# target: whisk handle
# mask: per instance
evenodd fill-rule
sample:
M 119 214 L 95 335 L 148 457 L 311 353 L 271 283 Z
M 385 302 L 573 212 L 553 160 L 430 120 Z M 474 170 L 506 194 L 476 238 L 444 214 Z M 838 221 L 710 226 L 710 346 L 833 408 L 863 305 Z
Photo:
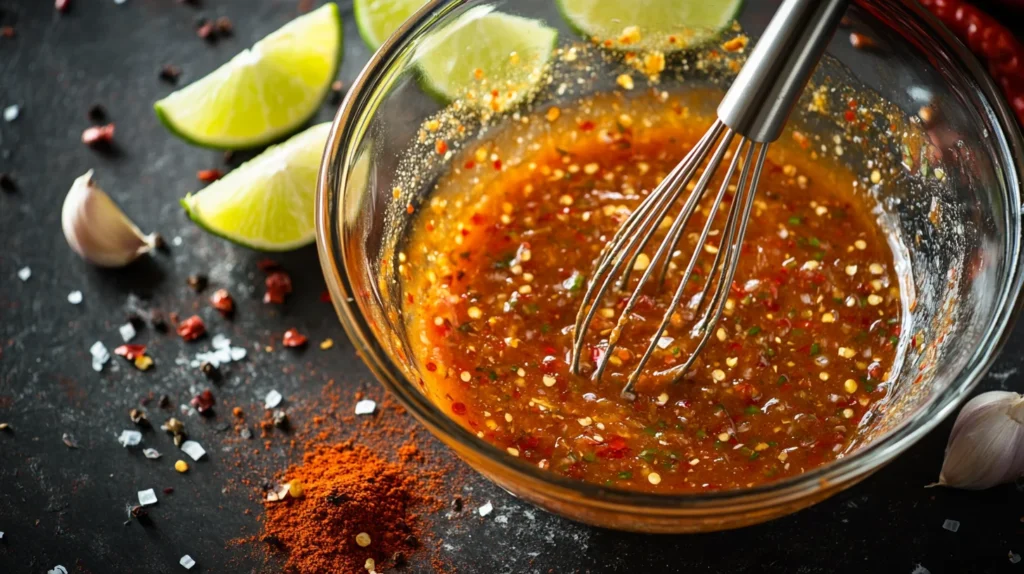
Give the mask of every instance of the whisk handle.
M 773 142 L 780 136 L 790 112 L 802 91 L 845 12 L 850 0 L 784 0 L 751 53 L 747 61 L 718 107 L 718 116 L 729 128 L 753 141 L 761 143 Z

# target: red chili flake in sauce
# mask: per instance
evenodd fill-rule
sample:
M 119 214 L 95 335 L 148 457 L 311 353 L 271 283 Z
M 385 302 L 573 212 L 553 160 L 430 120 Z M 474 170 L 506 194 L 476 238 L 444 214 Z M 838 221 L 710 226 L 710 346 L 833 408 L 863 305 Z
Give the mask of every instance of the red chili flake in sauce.
M 451 409 L 453 413 L 460 416 L 465 414 L 467 410 L 466 405 L 461 402 L 455 402 L 451 404 Z
M 435 141 L 435 150 L 438 155 L 444 155 L 448 151 L 448 147 L 445 141 L 440 139 Z
M 579 124 L 579 129 L 582 131 L 592 131 L 595 127 L 595 123 L 590 120 L 585 120 Z
M 207 389 L 195 396 L 190 401 L 190 405 L 194 408 L 201 414 L 205 414 L 210 411 L 215 403 L 215 398 L 211 391 Z
M 307 344 L 307 337 L 299 333 L 296 329 L 292 328 L 285 331 L 282 342 L 283 346 L 291 348 L 301 347 Z
M 233 298 L 226 289 L 218 289 L 210 298 L 210 304 L 224 316 L 228 316 L 232 314 L 234 310 L 234 305 Z
M 856 114 L 851 110 L 846 110 L 844 113 L 844 117 L 847 122 L 852 122 L 856 121 Z
M 268 275 L 265 281 L 266 290 L 263 300 L 264 304 L 283 304 L 287 295 L 292 292 L 292 283 L 289 275 L 282 271 L 274 271 Z
M 428 362 L 426 365 L 427 370 L 431 372 L 433 372 L 437 370 L 437 368 L 436 364 L 432 362 Z
M 81 139 L 82 143 L 92 146 L 108 144 L 113 140 L 115 129 L 115 124 L 111 123 L 103 126 L 95 126 L 85 129 L 82 134 Z
M 202 336 L 205 332 L 205 325 L 202 319 L 196 314 L 181 322 L 177 326 L 177 333 L 186 341 L 193 341 Z
M 495 170 L 499 170 L 499 172 L 502 168 L 502 163 L 500 159 L 493 161 L 493 166 Z
M 204 170 L 197 171 L 197 178 L 202 182 L 206 183 L 210 183 L 216 181 L 221 178 L 223 174 L 220 170 L 216 169 L 208 169 Z
M 471 160 L 465 162 L 464 167 L 466 169 L 473 169 L 475 166 L 475 162 Z
M 114 351 L 115 355 L 121 356 L 130 361 L 133 361 L 136 357 L 144 355 L 146 350 L 146 345 L 140 345 L 126 344 L 117 347 Z

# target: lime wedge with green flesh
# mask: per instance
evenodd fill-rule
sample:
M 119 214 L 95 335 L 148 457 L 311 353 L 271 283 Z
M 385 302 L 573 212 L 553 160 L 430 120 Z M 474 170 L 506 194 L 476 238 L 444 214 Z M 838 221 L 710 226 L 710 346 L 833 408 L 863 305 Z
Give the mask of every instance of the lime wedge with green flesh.
M 362 38 L 371 49 L 375 50 L 411 16 L 420 8 L 427 3 L 427 0 L 354 0 L 354 13 L 357 27 Z
M 426 39 L 416 52 L 415 59 L 421 71 L 426 89 L 447 100 L 461 99 L 469 104 L 497 111 L 511 107 L 531 94 L 542 79 L 557 43 L 557 31 L 535 20 L 494 12 L 486 5 L 468 11 L 446 27 Z
M 698 46 L 717 38 L 721 31 L 733 23 L 742 5 L 741 0 L 559 0 L 558 5 L 564 16 L 575 29 L 608 47 L 625 50 L 652 49 L 671 51 Z
M 159 118 L 172 132 L 195 144 L 222 149 L 245 149 L 267 144 L 296 130 L 316 113 L 334 78 L 341 58 L 341 25 L 336 4 L 330 3 L 288 23 L 207 76 L 157 102 L 154 108 Z
M 324 123 L 312 127 L 278 145 L 271 147 L 199 192 L 187 195 L 181 202 L 193 221 L 208 231 L 242 245 L 265 251 L 284 251 L 293 249 L 312 243 L 315 237 L 314 204 L 318 173 L 331 123 Z

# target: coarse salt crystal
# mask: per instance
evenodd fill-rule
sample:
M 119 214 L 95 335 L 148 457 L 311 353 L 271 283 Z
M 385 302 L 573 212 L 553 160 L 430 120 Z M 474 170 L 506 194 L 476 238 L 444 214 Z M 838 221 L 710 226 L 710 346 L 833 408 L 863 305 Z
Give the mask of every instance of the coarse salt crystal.
M 226 337 L 222 334 L 218 334 L 213 337 L 211 342 L 213 349 L 226 349 L 230 347 L 231 340 Z
M 265 397 L 265 409 L 272 409 L 278 406 L 283 401 L 283 396 L 279 392 L 275 390 L 271 390 Z
M 123 430 L 121 434 L 118 438 L 118 442 L 125 447 L 134 446 L 140 444 L 142 437 L 141 432 L 133 430 Z
M 1015 564 L 1021 562 L 1022 558 L 1020 554 L 1017 554 L 1011 551 L 1008 554 L 1008 558 L 1011 563 Z M 0 533 L 1 536 L 3 534 L 1 533 Z
M 172 240 L 172 245 L 177 246 L 183 245 L 182 244 L 182 238 L 179 236 L 175 236 Z
M 197 441 L 187 440 L 181 444 L 180 449 L 187 454 L 194 460 L 197 461 L 207 454 L 205 450 Z
M 18 270 L 17 274 L 20 280 L 27 281 L 31 277 L 32 273 L 30 267 L 26 266 Z
M 952 532 L 957 532 L 960 526 L 960 522 L 955 520 L 945 519 L 942 526 L 945 529 Z
M 674 342 L 674 338 L 670 337 L 661 337 L 658 339 L 657 346 L 661 349 L 666 349 Z
M 76 290 L 70 292 L 67 297 L 67 301 L 71 304 L 76 305 L 80 304 L 83 300 L 83 295 L 81 291 Z
M 497 523 L 502 524 L 508 524 L 508 520 L 509 520 L 508 516 L 504 515 L 500 515 L 495 517 L 494 521 Z
M 119 331 L 122 338 L 125 343 L 130 342 L 137 335 L 136 330 L 131 323 L 125 323 L 119 327 Z
M 16 105 L 10 105 L 4 109 L 3 116 L 5 121 L 12 122 L 17 119 L 20 113 L 20 108 Z
M 96 341 L 90 348 L 90 353 L 92 357 L 99 359 L 105 358 L 109 358 L 109 353 L 107 349 L 102 342 Z
M 231 347 L 229 351 L 230 355 L 230 359 L 233 361 L 238 361 L 246 357 L 247 352 L 244 348 L 238 347 Z
M 147 458 L 152 459 L 158 459 L 163 455 L 156 450 L 152 448 L 143 448 L 143 453 Z
M 53 568 L 47 571 L 47 574 L 68 574 L 68 570 L 62 565 L 58 565 Z
M 145 506 L 155 504 L 157 503 L 157 498 L 153 488 L 141 491 L 138 491 L 138 497 L 140 505 Z
M 376 405 L 375 401 L 367 399 L 358 401 L 355 407 L 355 415 L 362 415 L 373 414 L 376 409 Z
M 187 569 L 191 569 L 195 565 L 195 561 L 188 555 L 184 555 L 179 561 L 180 565 Z
M 481 517 L 487 516 L 489 514 L 493 511 L 493 504 L 489 501 L 485 503 L 485 504 L 478 508 L 478 512 Z

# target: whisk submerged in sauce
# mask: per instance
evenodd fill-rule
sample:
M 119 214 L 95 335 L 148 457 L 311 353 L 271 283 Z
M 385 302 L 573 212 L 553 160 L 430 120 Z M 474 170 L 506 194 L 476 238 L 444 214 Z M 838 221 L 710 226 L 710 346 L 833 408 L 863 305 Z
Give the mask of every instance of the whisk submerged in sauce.
M 650 366 L 666 370 L 686 359 L 685 305 L 663 333 L 655 333 L 674 290 L 647 289 L 637 304 L 600 381 L 591 376 L 632 287 L 606 294 L 591 325 L 580 376 L 569 372 L 574 321 L 595 260 L 623 220 L 692 147 L 711 120 L 698 116 L 677 101 L 624 105 L 612 100 L 586 103 L 578 110 L 531 117 L 518 132 L 498 137 L 456 158 L 454 172 L 439 183 L 432 202 L 417 218 L 402 258 L 406 317 L 417 362 L 430 396 L 463 425 L 511 455 L 573 478 L 631 489 L 668 493 L 744 488 L 798 474 L 838 457 L 849 447 L 865 414 L 884 397 L 900 334 L 901 301 L 892 252 L 865 199 L 850 193 L 852 176 L 830 166 L 801 162 L 782 151 L 769 153 L 736 275 L 714 336 L 682 381 L 641 378 L 635 402 L 621 397 L 622 384 L 653 336 L 659 338 Z M 705 207 L 686 230 L 665 282 L 671 286 L 695 248 L 699 229 L 711 214 Z M 698 269 L 687 296 L 700 291 L 703 270 Z M 651 264 L 649 253 L 634 262 L 638 269 Z M 517 159 L 500 163 L 503 152 Z

